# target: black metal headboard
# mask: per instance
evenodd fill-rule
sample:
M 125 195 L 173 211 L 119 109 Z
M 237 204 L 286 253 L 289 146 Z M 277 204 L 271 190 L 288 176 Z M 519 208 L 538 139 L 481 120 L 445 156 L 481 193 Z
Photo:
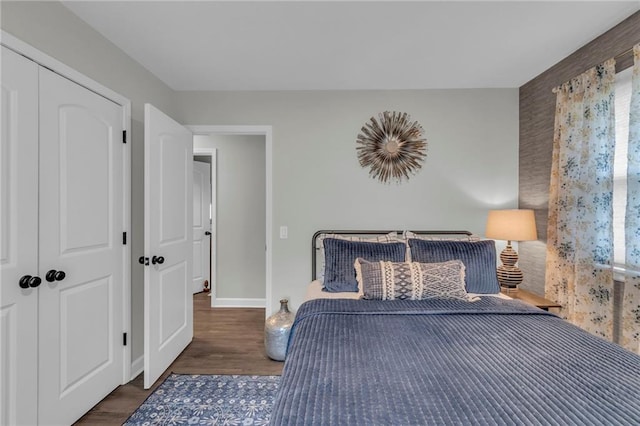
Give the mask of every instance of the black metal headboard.
M 317 264 L 317 254 L 320 249 L 318 242 L 318 237 L 324 234 L 353 235 L 369 235 L 373 236 L 380 235 L 385 235 L 393 232 L 399 236 L 403 235 L 404 231 L 386 230 L 319 230 L 313 234 L 312 241 L 312 281 L 316 280 Z M 446 230 L 431 230 L 427 231 L 410 231 L 415 234 L 424 235 L 452 235 L 450 236 L 462 235 L 471 236 L 472 232 L 461 230 L 452 231 Z

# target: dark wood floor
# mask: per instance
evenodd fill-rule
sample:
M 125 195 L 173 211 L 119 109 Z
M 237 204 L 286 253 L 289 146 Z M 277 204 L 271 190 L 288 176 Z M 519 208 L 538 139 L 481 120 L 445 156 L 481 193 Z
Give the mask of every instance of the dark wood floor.
M 189 374 L 237 374 L 260 375 L 281 375 L 283 363 L 270 360 L 265 354 L 263 340 L 264 318 L 264 309 L 246 308 L 210 308 L 210 299 L 206 293 L 194 294 L 194 340 L 167 370 L 152 389 L 144 391 L 142 375 L 127 384 L 117 388 L 76 423 L 80 425 L 121 425 L 162 381 L 170 372 Z

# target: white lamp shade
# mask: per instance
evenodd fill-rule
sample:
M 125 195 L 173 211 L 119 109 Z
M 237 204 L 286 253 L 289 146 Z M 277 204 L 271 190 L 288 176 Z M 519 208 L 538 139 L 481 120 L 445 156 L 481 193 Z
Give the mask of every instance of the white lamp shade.
M 537 235 L 534 212 L 533 210 L 519 209 L 513 209 L 511 210 L 491 210 L 488 215 L 485 235 L 489 238 L 498 240 L 517 241 L 524 241 L 537 240 Z

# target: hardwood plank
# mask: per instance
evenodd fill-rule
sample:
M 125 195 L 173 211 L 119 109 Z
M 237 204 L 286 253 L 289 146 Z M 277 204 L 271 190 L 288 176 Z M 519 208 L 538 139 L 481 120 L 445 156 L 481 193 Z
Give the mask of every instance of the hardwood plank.
M 192 342 L 165 372 L 152 389 L 144 391 L 142 374 L 125 385 L 119 387 L 106 397 L 75 424 L 80 425 L 121 425 L 151 393 L 171 372 L 186 374 L 226 374 L 261 375 L 281 375 L 283 363 L 270 360 L 265 354 L 263 341 L 264 319 L 265 311 L 261 308 L 210 308 L 210 299 L 207 293 L 194 294 L 194 338 Z

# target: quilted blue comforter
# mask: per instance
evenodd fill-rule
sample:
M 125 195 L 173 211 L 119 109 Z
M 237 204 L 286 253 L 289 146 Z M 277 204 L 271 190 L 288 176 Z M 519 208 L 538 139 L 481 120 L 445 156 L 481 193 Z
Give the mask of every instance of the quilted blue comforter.
M 276 425 L 522 425 L 640 425 L 640 357 L 617 346 L 587 333 L 553 315 L 520 302 L 485 297 L 474 303 L 450 300 L 397 301 L 333 300 L 329 299 L 308 301 L 300 307 L 292 331 L 280 389 L 272 413 L 271 424 Z

